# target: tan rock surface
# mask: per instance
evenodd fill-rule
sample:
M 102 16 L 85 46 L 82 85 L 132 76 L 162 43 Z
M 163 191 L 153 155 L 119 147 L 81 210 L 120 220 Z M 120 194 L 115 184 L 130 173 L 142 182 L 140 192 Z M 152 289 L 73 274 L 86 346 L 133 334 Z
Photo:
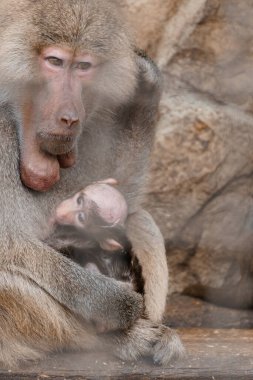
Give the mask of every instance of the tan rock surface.
M 186 287 L 196 283 L 211 287 L 232 286 L 239 284 L 246 271 L 251 280 L 253 269 L 253 141 L 253 44 L 253 0 L 238 1 L 234 0 L 125 0 L 130 11 L 130 17 L 137 30 L 136 34 L 139 45 L 147 49 L 158 63 L 164 74 L 165 90 L 163 96 L 152 165 L 147 205 L 161 228 L 169 248 L 169 259 L 171 274 L 171 291 L 182 291 Z

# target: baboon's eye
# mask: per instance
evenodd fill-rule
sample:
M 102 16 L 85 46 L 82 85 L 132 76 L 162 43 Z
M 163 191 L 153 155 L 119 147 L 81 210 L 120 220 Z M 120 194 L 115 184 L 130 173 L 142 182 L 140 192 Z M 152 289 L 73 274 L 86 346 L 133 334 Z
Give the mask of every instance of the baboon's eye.
M 59 58 L 51 56 L 49 57 L 46 58 L 46 59 L 51 65 L 61 67 L 63 66 L 63 60 Z
M 79 63 L 78 62 L 76 66 L 79 70 L 86 71 L 88 70 L 92 67 L 92 63 L 90 62 L 80 62 Z
M 78 221 L 82 224 L 86 223 L 85 222 L 85 216 L 83 212 L 79 212 L 78 215 Z

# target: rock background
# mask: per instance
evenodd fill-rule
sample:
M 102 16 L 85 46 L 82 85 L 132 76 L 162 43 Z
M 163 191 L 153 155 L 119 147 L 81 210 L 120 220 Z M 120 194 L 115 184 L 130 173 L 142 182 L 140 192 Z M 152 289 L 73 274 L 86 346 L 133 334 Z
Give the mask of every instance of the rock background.
M 124 0 L 130 14 L 130 19 L 136 30 L 136 37 L 139 46 L 147 50 L 161 68 L 164 76 L 164 89 L 151 172 L 151 178 L 148 194 L 147 206 L 159 225 L 166 239 L 171 276 L 170 292 L 187 292 L 194 285 L 198 284 L 219 289 L 238 287 L 243 279 L 252 283 L 253 261 L 253 78 L 253 0 Z

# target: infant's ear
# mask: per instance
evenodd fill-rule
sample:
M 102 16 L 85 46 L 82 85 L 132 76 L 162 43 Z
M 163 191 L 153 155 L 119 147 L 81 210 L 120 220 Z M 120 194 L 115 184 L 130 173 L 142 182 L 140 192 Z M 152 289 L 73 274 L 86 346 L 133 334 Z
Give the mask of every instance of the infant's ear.
M 122 250 L 123 248 L 123 247 L 120 243 L 113 239 L 109 238 L 101 242 L 100 243 L 100 247 L 105 250 L 110 251 L 115 251 Z
M 118 184 L 118 181 L 116 179 L 112 178 L 107 178 L 107 179 L 95 182 L 95 183 L 100 184 L 116 185 Z

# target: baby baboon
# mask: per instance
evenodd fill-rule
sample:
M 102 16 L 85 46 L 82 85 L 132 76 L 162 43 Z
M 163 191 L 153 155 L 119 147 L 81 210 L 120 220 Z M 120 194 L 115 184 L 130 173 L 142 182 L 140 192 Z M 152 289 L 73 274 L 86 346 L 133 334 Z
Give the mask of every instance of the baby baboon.
M 94 272 L 101 273 L 122 282 L 136 291 L 143 293 L 143 280 L 141 272 L 141 268 L 136 257 L 134 257 L 131 243 L 126 234 L 124 225 L 127 218 L 127 204 L 122 194 L 113 185 L 117 185 L 117 181 L 113 179 L 104 180 L 90 185 L 80 191 L 73 196 L 62 202 L 58 206 L 52 219 L 53 225 L 53 230 L 45 241 L 51 246 L 69 257 L 86 269 Z

